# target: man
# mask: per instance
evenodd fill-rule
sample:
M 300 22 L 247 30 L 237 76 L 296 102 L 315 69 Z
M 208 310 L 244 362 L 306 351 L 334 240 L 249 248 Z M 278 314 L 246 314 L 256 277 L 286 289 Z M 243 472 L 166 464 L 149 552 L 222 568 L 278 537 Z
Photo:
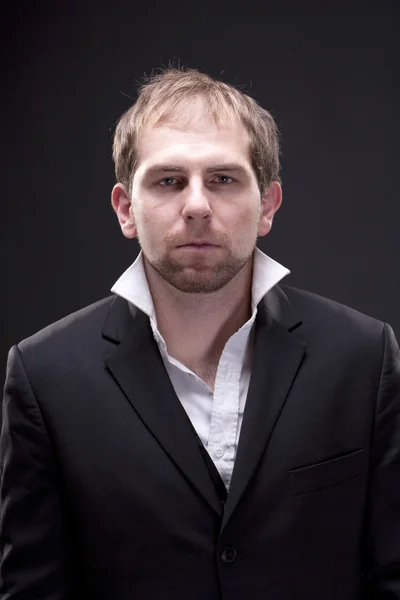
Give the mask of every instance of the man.
M 194 70 L 169 69 L 155 75 L 141 88 L 138 101 L 119 121 L 113 145 L 117 180 L 111 202 L 125 236 L 139 239 L 142 254 L 112 287 L 113 295 L 62 320 L 11 348 L 5 390 L 1 444 L 1 600 L 70 600 L 100 598 L 115 600 L 313 600 L 400 599 L 400 353 L 390 326 L 320 297 L 279 283 L 289 271 L 255 248 L 257 237 L 268 234 L 282 198 L 277 130 L 271 115 L 243 93 Z

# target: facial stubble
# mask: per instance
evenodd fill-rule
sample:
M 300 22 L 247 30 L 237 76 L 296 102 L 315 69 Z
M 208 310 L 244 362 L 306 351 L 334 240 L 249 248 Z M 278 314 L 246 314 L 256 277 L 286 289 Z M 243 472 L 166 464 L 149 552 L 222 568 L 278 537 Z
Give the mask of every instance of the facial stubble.
M 209 294 L 218 291 L 224 287 L 236 276 L 252 257 L 253 251 L 248 256 L 242 257 L 236 257 L 231 254 L 223 261 L 211 267 L 198 264 L 194 264 L 190 266 L 183 265 L 169 256 L 156 261 L 152 261 L 145 257 L 153 269 L 167 282 L 178 290 L 182 292 L 194 294 Z

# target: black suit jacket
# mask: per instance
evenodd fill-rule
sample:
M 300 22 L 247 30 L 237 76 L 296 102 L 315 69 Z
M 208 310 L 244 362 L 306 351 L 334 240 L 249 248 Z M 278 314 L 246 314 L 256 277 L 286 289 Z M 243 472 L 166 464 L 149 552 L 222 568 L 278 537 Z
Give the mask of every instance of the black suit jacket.
M 226 503 L 222 503 L 203 460 L 185 412 L 172 388 L 146 316 L 138 310 L 132 314 L 126 301 L 114 295 L 68 317 L 17 345 L 10 352 L 4 402 L 1 441 L 1 572 L 0 595 L 1 600 L 259 600 L 400 600 L 400 354 L 391 327 L 331 301 L 287 286 L 276 286 L 259 305 L 251 379 L 230 491 Z

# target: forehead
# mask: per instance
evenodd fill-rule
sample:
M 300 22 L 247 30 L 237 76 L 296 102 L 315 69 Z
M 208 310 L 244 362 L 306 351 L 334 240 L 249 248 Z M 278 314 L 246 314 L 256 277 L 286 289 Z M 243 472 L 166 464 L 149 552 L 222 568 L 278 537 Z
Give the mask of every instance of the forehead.
M 136 172 L 147 172 L 153 165 L 161 162 L 173 164 L 177 162 L 185 165 L 189 168 L 212 166 L 212 163 L 235 162 L 247 168 L 251 168 L 250 149 L 250 140 L 247 130 L 238 120 L 232 119 L 220 125 L 206 118 L 197 118 L 183 125 L 178 123 L 166 121 L 154 126 L 149 126 L 142 131 L 137 143 L 137 163 Z

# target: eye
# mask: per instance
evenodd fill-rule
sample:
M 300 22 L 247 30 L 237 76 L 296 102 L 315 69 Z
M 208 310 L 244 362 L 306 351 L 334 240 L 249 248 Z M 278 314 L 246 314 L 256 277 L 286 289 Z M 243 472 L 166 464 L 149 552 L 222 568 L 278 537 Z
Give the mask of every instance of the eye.
M 218 180 L 220 180 L 219 183 L 226 184 L 232 183 L 233 181 L 233 180 L 230 176 L 224 175 L 220 175 L 215 178 Z
M 177 179 L 172 177 L 167 177 L 158 182 L 159 185 L 164 186 L 168 186 L 175 185 L 177 181 Z

